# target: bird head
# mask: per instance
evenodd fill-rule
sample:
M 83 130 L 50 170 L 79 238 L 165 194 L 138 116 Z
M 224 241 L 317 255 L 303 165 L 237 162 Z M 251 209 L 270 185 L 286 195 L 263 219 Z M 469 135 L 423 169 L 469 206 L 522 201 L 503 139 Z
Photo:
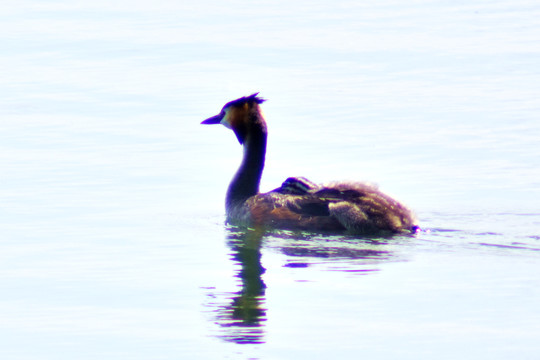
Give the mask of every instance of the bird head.
M 243 144 L 248 134 L 252 122 L 259 121 L 260 113 L 259 104 L 263 103 L 266 100 L 257 96 L 258 92 L 254 94 L 231 101 L 225 104 L 221 109 L 220 113 L 201 122 L 201 124 L 209 125 L 214 124 L 221 124 L 230 129 L 235 133 L 240 144 Z

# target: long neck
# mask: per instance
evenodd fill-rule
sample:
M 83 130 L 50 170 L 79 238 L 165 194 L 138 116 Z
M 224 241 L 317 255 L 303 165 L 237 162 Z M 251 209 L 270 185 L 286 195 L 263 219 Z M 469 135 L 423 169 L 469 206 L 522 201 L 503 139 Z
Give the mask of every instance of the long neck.
M 250 129 L 248 129 L 243 146 L 243 159 L 241 164 L 230 184 L 227 192 L 226 201 L 226 206 L 227 210 L 242 203 L 251 196 L 256 195 L 259 191 L 259 186 L 264 167 L 267 138 L 267 133 L 265 123 L 261 116 L 259 121 L 251 122 Z

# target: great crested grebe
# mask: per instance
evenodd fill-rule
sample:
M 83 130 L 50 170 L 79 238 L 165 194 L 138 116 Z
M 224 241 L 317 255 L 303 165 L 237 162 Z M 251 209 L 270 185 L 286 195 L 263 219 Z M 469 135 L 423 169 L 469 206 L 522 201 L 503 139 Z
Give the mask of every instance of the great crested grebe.
M 415 217 L 409 209 L 389 196 L 379 191 L 376 186 L 359 182 L 334 182 L 318 185 L 302 177 L 290 177 L 278 188 L 266 193 L 259 193 L 259 186 L 264 167 L 267 141 L 267 127 L 259 106 L 266 100 L 255 94 L 228 102 L 224 105 L 220 113 L 203 121 L 202 124 L 221 124 L 233 131 L 243 148 L 243 159 L 239 168 L 229 185 L 226 197 L 226 207 L 227 221 L 234 225 L 270 228 L 357 233 L 362 234 L 415 232 L 418 228 Z

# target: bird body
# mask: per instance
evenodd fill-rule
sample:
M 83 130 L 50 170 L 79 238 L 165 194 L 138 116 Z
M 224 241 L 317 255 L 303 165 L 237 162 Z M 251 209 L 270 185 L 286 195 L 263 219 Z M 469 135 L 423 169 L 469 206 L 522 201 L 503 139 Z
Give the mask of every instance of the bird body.
M 334 182 L 318 185 L 302 177 L 290 177 L 278 188 L 266 193 L 259 193 L 259 186 L 264 167 L 267 139 L 267 127 L 259 105 L 265 101 L 256 94 L 247 97 L 243 97 L 225 104 L 220 113 L 203 121 L 202 124 L 222 124 L 233 131 L 244 148 L 243 159 L 229 186 L 226 197 L 226 205 L 227 221 L 232 224 L 243 226 L 317 231 L 346 232 L 362 234 L 415 232 L 418 228 L 414 215 L 408 208 L 384 193 L 372 184 L 359 182 Z

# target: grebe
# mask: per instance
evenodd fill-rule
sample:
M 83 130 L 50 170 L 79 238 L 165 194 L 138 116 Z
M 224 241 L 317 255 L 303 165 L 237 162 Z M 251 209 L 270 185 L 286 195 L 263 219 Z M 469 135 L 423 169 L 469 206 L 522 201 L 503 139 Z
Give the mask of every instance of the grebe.
M 374 185 L 358 182 L 334 182 L 318 185 L 302 177 L 290 177 L 278 188 L 266 193 L 259 193 L 259 186 L 264 167 L 267 141 L 267 127 L 259 105 L 266 101 L 256 93 L 226 103 L 219 114 L 204 120 L 201 124 L 221 124 L 233 131 L 243 148 L 243 159 L 239 168 L 229 185 L 226 197 L 226 206 L 227 222 L 234 225 L 253 227 L 307 230 L 316 231 L 345 232 L 361 234 L 414 232 L 418 229 L 414 215 L 409 209 L 389 196 L 381 192 Z

